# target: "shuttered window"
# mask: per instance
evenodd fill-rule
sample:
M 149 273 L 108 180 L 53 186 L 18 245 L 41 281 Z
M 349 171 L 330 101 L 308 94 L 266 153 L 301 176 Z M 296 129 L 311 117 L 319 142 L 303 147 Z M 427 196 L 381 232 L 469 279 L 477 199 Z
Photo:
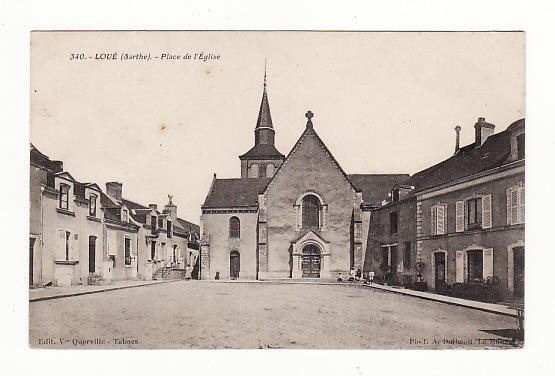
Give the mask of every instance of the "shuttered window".
M 465 206 L 464 201 L 457 201 L 456 204 L 456 232 L 463 232 L 465 228 Z
M 486 229 L 487 228 L 491 228 L 492 226 L 492 196 L 490 195 L 486 195 L 484 196 L 483 196 L 481 201 L 482 213 L 482 228 Z
M 124 242 L 125 260 L 125 264 L 126 266 L 130 266 L 131 264 L 131 239 L 127 237 L 126 236 Z
M 443 235 L 447 233 L 447 209 L 446 205 L 442 204 L 438 204 L 431 208 L 431 235 Z
M 525 187 L 516 187 L 508 191 L 507 196 L 507 224 L 513 225 L 525 223 Z

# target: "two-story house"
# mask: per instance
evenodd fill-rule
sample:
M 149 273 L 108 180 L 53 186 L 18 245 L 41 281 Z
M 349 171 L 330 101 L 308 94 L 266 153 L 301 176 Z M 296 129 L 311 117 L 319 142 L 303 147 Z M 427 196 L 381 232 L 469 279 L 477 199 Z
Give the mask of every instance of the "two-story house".
M 498 279 L 502 290 L 509 296 L 522 297 L 524 292 L 524 249 L 525 153 L 525 120 L 521 119 L 511 124 L 505 131 L 494 135 L 494 125 L 486 122 L 484 118 L 479 118 L 475 126 L 475 142 L 462 148 L 458 144 L 460 127 L 456 127 L 457 141 L 454 156 L 412 176 L 405 184 L 416 187 L 416 241 L 417 259 L 424 263 L 423 274 L 431 289 L 439 291 L 455 283 L 468 283 Z
M 416 209 L 416 198 L 414 194 L 414 187 L 396 184 L 391 191 L 388 199 L 373 208 L 369 229 L 364 268 L 364 272 L 374 271 L 377 280 L 382 280 L 390 284 L 412 285 L 415 280 L 416 242 L 416 227 L 415 223 Z

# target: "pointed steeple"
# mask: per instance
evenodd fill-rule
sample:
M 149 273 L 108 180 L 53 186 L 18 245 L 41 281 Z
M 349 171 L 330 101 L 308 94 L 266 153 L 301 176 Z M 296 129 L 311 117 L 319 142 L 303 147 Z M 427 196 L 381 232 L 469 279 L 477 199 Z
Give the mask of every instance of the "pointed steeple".
M 273 172 L 277 169 L 285 157 L 275 147 L 275 132 L 271 118 L 270 109 L 267 93 L 266 72 L 266 65 L 265 63 L 263 94 L 257 122 L 254 132 L 255 134 L 255 145 L 246 153 L 240 156 L 241 164 L 241 178 L 254 177 L 261 177 L 272 176 Z
M 271 117 L 269 104 L 267 94 L 266 71 L 266 67 L 265 65 L 263 94 L 257 122 L 255 129 L 264 128 L 273 128 L 272 120 Z

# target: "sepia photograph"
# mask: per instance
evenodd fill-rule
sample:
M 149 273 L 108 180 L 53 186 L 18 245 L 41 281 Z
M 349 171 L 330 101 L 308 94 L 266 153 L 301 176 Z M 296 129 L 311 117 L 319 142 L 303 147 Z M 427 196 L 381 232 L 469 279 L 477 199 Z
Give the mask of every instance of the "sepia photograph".
M 472 32 L 248 31 L 43 31 L 30 32 L 29 333 L 30 349 L 286 349 L 521 350 L 525 342 L 525 185 L 526 35 L 523 31 Z

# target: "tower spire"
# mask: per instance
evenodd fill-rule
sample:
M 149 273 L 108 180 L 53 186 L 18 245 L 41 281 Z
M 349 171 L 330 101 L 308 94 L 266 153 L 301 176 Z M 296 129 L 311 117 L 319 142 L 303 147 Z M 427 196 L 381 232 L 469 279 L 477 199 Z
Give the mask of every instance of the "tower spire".
M 267 63 L 267 59 L 265 59 L 264 77 L 264 93 L 266 93 L 266 85 L 267 87 L 266 78 L 266 71 Z

